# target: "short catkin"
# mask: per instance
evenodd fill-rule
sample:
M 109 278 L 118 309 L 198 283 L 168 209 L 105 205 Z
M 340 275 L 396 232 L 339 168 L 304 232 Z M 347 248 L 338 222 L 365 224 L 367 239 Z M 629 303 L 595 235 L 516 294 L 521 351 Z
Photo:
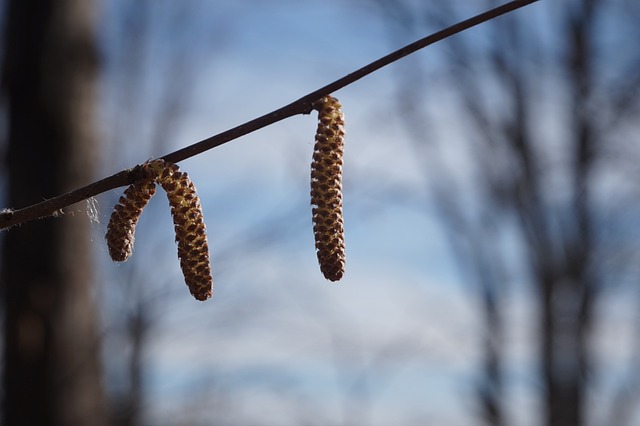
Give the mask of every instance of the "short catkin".
M 342 172 L 344 140 L 344 117 L 341 111 L 341 105 L 335 97 L 327 96 L 313 103 L 313 108 L 319 112 L 317 129 L 311 171 L 311 197 L 313 228 L 318 259 L 321 271 L 328 280 L 337 281 L 344 276 L 346 259 L 345 250 L 343 213 L 342 208 Z
M 203 301 L 211 297 L 212 293 L 212 279 L 206 230 L 202 210 L 195 186 L 186 173 L 180 171 L 178 165 L 162 160 L 153 160 L 145 165 L 165 191 L 170 204 L 174 226 L 180 264 L 186 283 L 192 295 L 198 300 Z
M 126 261 L 132 254 L 135 236 L 135 229 L 140 216 L 143 210 L 155 192 L 155 184 L 151 178 L 134 183 L 128 187 L 115 206 L 109 221 L 107 232 L 105 237 L 107 242 L 109 253 L 113 261 L 120 262 Z

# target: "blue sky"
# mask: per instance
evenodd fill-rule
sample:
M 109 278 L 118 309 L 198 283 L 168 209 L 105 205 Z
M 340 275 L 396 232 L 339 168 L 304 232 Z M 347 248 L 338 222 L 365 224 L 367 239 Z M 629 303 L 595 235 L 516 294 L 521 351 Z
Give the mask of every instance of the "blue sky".
M 431 423 L 441 425 L 467 425 L 475 416 L 472 392 L 479 365 L 481 326 L 474 293 L 462 280 L 428 199 L 418 208 L 400 203 L 389 188 L 424 188 L 424 175 L 390 102 L 398 74 L 418 61 L 428 68 L 438 58 L 438 45 L 379 72 L 334 94 L 342 102 L 347 120 L 344 193 L 348 272 L 339 284 L 328 283 L 319 272 L 314 252 L 308 182 L 316 115 L 293 117 L 181 163 L 198 187 L 208 229 L 214 279 L 214 299 L 202 304 L 192 299 L 181 279 L 166 198 L 159 192 L 141 218 L 133 258 L 124 265 L 111 264 L 101 243 L 110 212 L 120 190 L 97 198 L 102 223 L 94 225 L 97 256 L 102 266 L 106 358 L 112 390 L 122 386 L 122 368 L 129 351 L 121 335 L 122 320 L 139 306 L 144 306 L 152 325 L 145 354 L 146 413 L 152 424 L 208 424 L 212 415 L 222 424 L 291 425 L 301 424 L 347 424 L 354 418 L 371 425 Z M 346 74 L 422 35 L 392 42 L 385 24 L 365 2 L 331 1 L 184 1 L 184 15 L 170 13 L 176 2 L 154 2 L 149 36 L 139 68 L 126 69 L 120 62 L 132 45 L 119 21 L 124 2 L 107 0 L 100 20 L 106 60 L 101 95 L 103 101 L 104 175 L 170 152 L 278 108 Z M 514 419 L 524 426 L 534 423 L 533 325 L 528 293 L 509 291 L 508 369 Z M 162 115 L 166 87 L 189 95 L 179 110 Z M 452 161 L 464 166 L 454 131 L 446 135 Z M 628 316 L 622 313 L 607 325 L 630 336 Z M 611 359 L 625 359 L 626 339 L 606 342 L 616 350 Z M 456 124 L 455 111 L 448 110 L 446 99 L 436 107 L 443 120 Z

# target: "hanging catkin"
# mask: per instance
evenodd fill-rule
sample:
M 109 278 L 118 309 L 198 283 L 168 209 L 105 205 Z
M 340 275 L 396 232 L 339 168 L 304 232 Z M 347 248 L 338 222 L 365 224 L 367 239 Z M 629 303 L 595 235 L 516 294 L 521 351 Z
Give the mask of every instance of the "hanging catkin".
M 344 228 L 342 209 L 342 162 L 344 142 L 344 117 L 341 111 L 341 106 L 337 99 L 331 96 L 327 96 L 313 103 L 313 108 L 319 112 L 311 172 L 311 197 L 313 228 L 318 259 L 321 271 L 326 278 L 332 281 L 339 281 L 344 276 L 346 255 L 345 257 Z
M 161 160 L 154 160 L 146 166 L 155 174 L 156 180 L 166 192 L 169 201 L 175 232 L 175 238 L 178 248 L 178 256 L 185 281 L 192 295 L 198 300 L 204 301 L 212 296 L 212 280 L 208 245 L 204 220 L 201 205 L 194 185 L 185 172 L 180 172 L 178 166 L 172 163 Z
M 135 229 L 140 216 L 143 210 L 155 192 L 155 183 L 150 178 L 133 184 L 128 187 L 115 206 L 109 221 L 107 232 L 105 237 L 107 242 L 109 253 L 113 261 L 120 262 L 126 261 L 132 254 L 135 237 Z
M 115 207 L 110 219 L 106 236 L 109 252 L 113 260 L 120 262 L 127 260 L 132 255 L 135 228 L 143 209 L 154 194 L 156 181 L 165 190 L 170 205 L 178 249 L 178 256 L 185 281 L 192 295 L 198 300 L 206 300 L 212 296 L 212 280 L 206 229 L 199 199 L 194 185 L 186 173 L 180 172 L 177 165 L 160 159 L 146 162 L 142 167 L 147 177 L 129 186 Z

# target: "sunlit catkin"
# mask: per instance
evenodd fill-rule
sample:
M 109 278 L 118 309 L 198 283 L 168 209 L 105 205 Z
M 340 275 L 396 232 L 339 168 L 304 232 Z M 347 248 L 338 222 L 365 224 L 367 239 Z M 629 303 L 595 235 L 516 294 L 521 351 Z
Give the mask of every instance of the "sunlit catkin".
M 150 179 L 134 183 L 128 187 L 115 206 L 109 221 L 107 232 L 105 237 L 107 242 L 109 253 L 113 261 L 120 262 L 126 261 L 132 254 L 135 236 L 135 229 L 140 216 L 143 210 L 155 192 L 155 183 Z
M 186 283 L 192 295 L 198 300 L 204 301 L 212 296 L 212 279 L 206 230 L 202 210 L 195 186 L 186 173 L 180 171 L 177 165 L 161 160 L 155 160 L 145 165 L 155 176 L 156 180 L 166 192 L 170 205 L 178 249 L 180 264 Z
M 313 103 L 313 108 L 319 112 L 319 120 L 315 140 L 313 159 L 311 167 L 311 198 L 313 226 L 317 255 L 321 271 L 326 278 L 332 281 L 339 281 L 345 273 L 345 259 L 344 226 L 342 208 L 342 162 L 344 142 L 344 117 L 341 111 L 341 104 L 333 97 L 327 96 Z

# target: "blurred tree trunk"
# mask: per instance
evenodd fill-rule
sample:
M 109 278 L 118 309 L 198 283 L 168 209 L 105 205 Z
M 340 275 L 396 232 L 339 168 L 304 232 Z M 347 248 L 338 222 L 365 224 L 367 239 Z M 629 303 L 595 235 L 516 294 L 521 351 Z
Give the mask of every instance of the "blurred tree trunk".
M 105 415 L 99 357 L 100 339 L 97 333 L 96 307 L 92 295 L 93 276 L 91 250 L 90 221 L 83 209 L 77 208 L 60 219 L 47 219 L 11 229 L 4 237 L 2 288 L 5 319 L 4 389 L 3 424 L 11 425 L 104 425 Z M 12 0 L 7 3 L 2 87 L 8 114 L 8 142 L 5 162 L 8 172 L 8 206 L 21 207 L 70 190 L 91 180 L 96 146 L 93 118 L 97 58 L 92 17 L 94 3 L 86 0 Z

